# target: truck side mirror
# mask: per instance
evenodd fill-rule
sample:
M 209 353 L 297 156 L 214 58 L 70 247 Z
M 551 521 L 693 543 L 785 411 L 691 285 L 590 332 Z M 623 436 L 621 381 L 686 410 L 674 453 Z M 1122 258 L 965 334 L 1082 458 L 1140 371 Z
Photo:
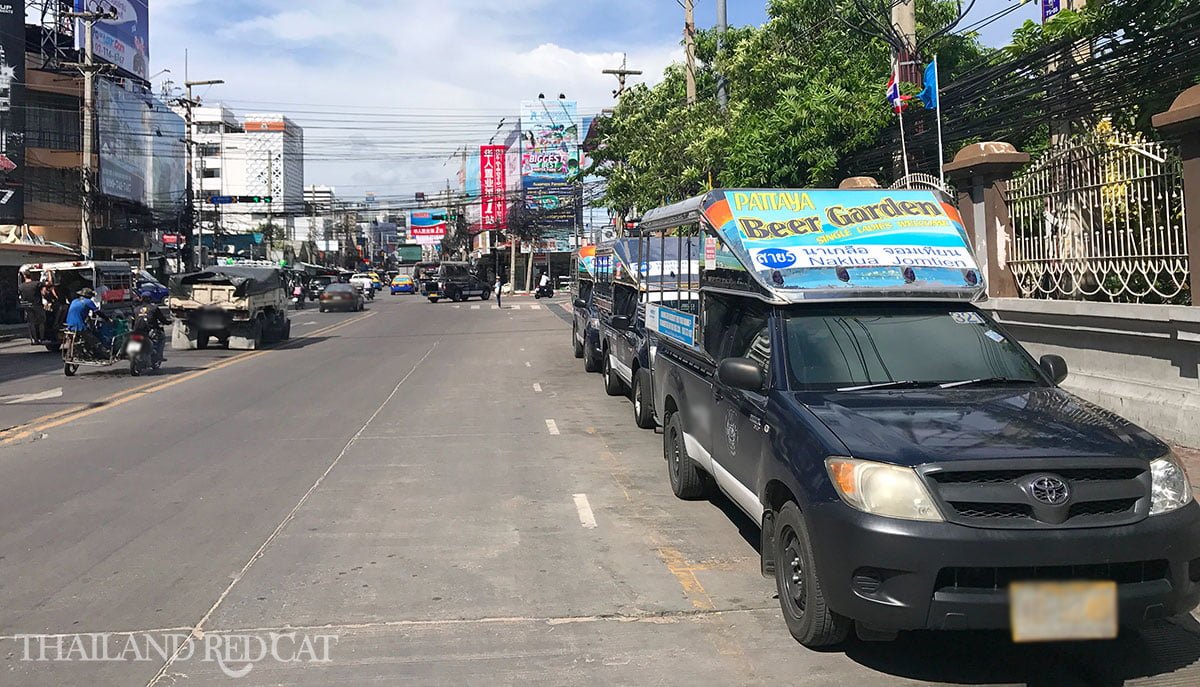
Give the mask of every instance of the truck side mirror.
M 732 388 L 755 392 L 761 392 L 765 384 L 765 377 L 758 363 L 748 358 L 726 358 L 718 364 L 716 372 L 718 381 L 723 385 Z
M 583 309 L 587 307 L 587 303 L 585 299 L 581 298 L 576 298 L 573 303 L 575 308 Z
M 631 319 L 627 316 L 620 315 L 612 317 L 610 324 L 614 329 L 623 331 L 629 329 L 631 325 Z
M 1052 379 L 1055 384 L 1059 384 L 1067 378 L 1068 374 L 1067 365 L 1063 357 L 1055 354 L 1048 354 L 1042 356 L 1039 361 L 1040 366 L 1047 375 Z

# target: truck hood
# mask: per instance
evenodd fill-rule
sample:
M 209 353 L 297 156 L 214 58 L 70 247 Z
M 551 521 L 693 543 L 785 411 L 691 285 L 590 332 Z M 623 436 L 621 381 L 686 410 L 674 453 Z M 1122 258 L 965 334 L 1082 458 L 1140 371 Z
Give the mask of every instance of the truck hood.
M 1150 460 L 1167 452 L 1167 446 L 1142 429 L 1120 417 L 1057 388 L 1047 387 L 1018 388 L 934 389 L 840 392 L 802 392 L 794 397 L 831 430 L 854 457 L 912 466 L 932 462 L 1002 458 L 1065 457 L 1139 457 Z

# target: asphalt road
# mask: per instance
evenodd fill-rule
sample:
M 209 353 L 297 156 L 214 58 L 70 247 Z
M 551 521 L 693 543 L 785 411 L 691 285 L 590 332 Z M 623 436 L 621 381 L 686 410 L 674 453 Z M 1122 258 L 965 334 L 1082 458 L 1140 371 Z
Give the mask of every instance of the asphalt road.
M 911 633 L 890 644 L 851 642 L 841 650 L 814 652 L 793 643 L 780 618 L 772 582 L 758 575 L 757 529 L 725 500 L 682 502 L 670 496 L 658 434 L 636 429 L 628 400 L 604 396 L 599 379 L 572 357 L 561 305 L 516 298 L 501 311 L 486 303 L 432 305 L 419 298 L 384 296 L 364 314 L 295 313 L 293 343 L 257 353 L 173 352 L 163 374 L 140 380 L 101 370 L 64 378 L 55 357 L 12 344 L 0 346 L 0 430 L 0 519 L 0 685 L 366 684 L 907 685 L 919 684 L 1188 685 L 1200 684 L 1200 627 L 1193 620 L 1168 622 L 1111 642 L 1014 646 L 1000 633 Z M 237 652 L 239 638 L 280 638 L 285 646 L 259 661 Z M 97 641 L 79 643 L 78 633 L 93 633 L 117 660 L 98 660 Z

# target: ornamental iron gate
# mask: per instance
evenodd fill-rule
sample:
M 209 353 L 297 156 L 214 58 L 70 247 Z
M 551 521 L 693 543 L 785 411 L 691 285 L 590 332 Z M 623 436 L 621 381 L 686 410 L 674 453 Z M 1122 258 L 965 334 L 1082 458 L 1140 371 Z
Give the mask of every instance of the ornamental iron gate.
M 1181 167 L 1177 153 L 1171 146 L 1104 128 L 1047 151 L 1012 181 L 1008 193 L 1013 233 L 999 262 L 1012 270 L 1021 297 L 1122 302 L 1189 303 L 1190 296 Z

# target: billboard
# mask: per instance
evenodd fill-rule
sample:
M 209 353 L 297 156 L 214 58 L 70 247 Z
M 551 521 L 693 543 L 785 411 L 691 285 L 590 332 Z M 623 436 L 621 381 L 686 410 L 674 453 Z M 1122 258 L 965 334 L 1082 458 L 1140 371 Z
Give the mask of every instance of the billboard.
M 128 73 L 144 80 L 148 78 L 148 31 L 149 17 L 147 0 L 74 0 L 75 12 L 100 11 L 111 8 L 116 12 L 116 18 L 102 20 L 93 25 L 93 51 L 96 58 L 112 64 Z M 75 32 L 77 49 L 83 49 L 85 30 L 81 20 L 76 20 Z
M 99 190 L 102 194 L 142 204 L 156 210 L 172 211 L 181 208 L 184 202 L 186 166 L 184 144 L 185 124 L 183 119 L 149 94 L 133 92 L 112 81 L 100 78 L 96 83 L 96 101 L 99 150 Z
M 506 192 L 507 186 L 506 163 L 507 151 L 504 145 L 487 145 L 480 148 L 481 210 L 481 230 L 486 231 L 498 230 L 507 227 L 507 201 Z
M 438 245 L 445 237 L 448 224 L 448 212 L 444 209 L 411 210 L 409 217 L 409 227 L 410 237 L 420 245 Z
M 24 158 L 25 82 L 25 43 L 24 38 L 25 2 L 0 2 L 0 224 L 23 224 L 23 188 L 20 180 L 23 175 Z
M 567 229 L 575 225 L 577 212 L 575 180 L 580 170 L 580 142 L 581 123 L 576 102 L 562 99 L 540 99 L 521 103 L 521 181 L 527 206 L 539 212 L 542 226 L 554 229 Z

